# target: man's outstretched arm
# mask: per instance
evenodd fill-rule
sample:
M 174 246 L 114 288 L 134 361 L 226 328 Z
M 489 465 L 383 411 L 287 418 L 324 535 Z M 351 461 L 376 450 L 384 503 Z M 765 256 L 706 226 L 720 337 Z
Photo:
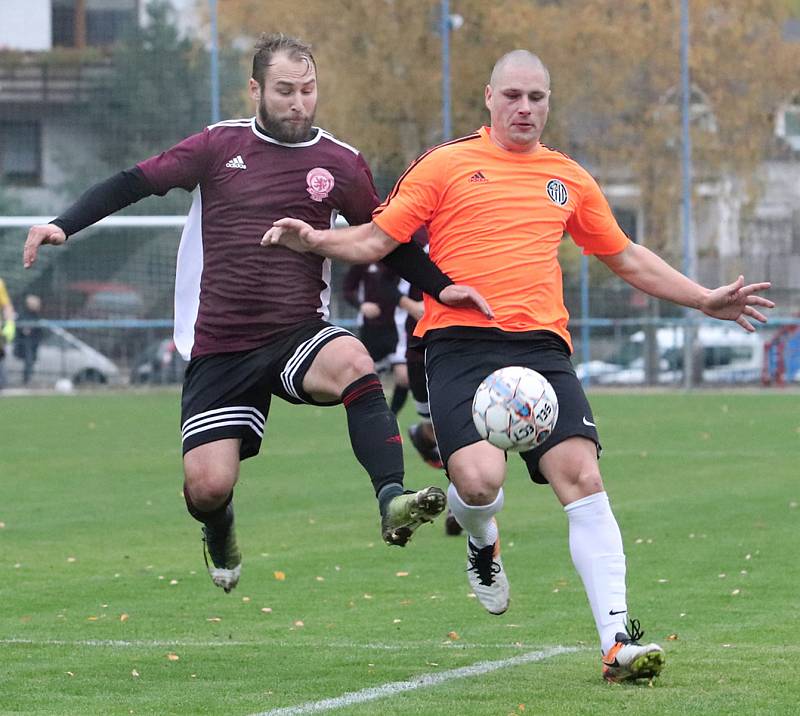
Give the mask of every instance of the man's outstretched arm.
M 493 318 L 493 312 L 484 298 L 472 287 L 454 283 L 433 264 L 427 254 L 418 247 L 400 243 L 384 232 L 375 222 L 338 229 L 317 230 L 301 220 L 286 218 L 276 221 L 260 240 L 263 247 L 281 245 L 298 252 L 309 252 L 351 263 L 369 263 L 384 259 L 390 253 L 394 257 L 386 262 L 398 274 L 442 303 L 454 307 L 469 307 L 476 308 L 489 318 Z
M 137 166 L 117 174 L 92 186 L 69 208 L 49 224 L 32 226 L 28 233 L 23 252 L 23 263 L 25 268 L 29 268 L 36 260 L 39 246 L 43 244 L 62 245 L 68 237 L 125 207 L 156 192 Z
M 598 256 L 611 270 L 631 285 L 655 297 L 699 310 L 710 317 L 733 321 L 749 332 L 755 331 L 750 319 L 766 323 L 766 318 L 756 307 L 773 308 L 775 303 L 757 294 L 769 288 L 771 284 L 767 282 L 745 285 L 743 275 L 734 282 L 712 290 L 701 286 L 670 266 L 653 252 L 643 246 L 631 243 L 621 253 L 607 256 Z

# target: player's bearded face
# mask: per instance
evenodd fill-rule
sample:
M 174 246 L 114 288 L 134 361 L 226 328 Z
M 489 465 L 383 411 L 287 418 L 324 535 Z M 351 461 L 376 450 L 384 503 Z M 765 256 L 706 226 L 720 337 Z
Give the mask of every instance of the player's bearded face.
M 313 65 L 306 59 L 295 60 L 279 55 L 275 60 L 267 75 L 257 108 L 259 122 L 269 135 L 281 142 L 292 143 L 303 141 L 309 138 L 315 115 L 317 99 L 316 77 Z

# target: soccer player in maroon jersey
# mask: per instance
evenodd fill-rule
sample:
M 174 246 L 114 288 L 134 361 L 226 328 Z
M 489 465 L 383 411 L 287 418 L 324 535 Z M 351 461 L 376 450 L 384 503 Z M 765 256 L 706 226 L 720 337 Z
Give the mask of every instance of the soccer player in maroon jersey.
M 417 492 L 404 491 L 402 447 L 396 419 L 389 410 L 373 364 L 363 345 L 349 332 L 327 322 L 330 291 L 330 261 L 324 258 L 283 249 L 266 253 L 259 245 L 264 230 L 283 215 L 299 216 L 316 228 L 330 228 L 339 212 L 354 226 L 369 221 L 378 199 L 369 168 L 359 152 L 313 124 L 317 98 L 316 65 L 309 46 L 282 34 L 263 35 L 256 46 L 249 92 L 256 106 L 256 117 L 218 122 L 167 150 L 92 187 L 52 223 L 31 227 L 24 248 L 24 266 L 32 265 L 42 244 L 60 245 L 71 235 L 137 200 L 178 187 L 194 194 L 178 253 L 175 299 L 175 345 L 189 359 L 182 394 L 182 437 L 185 499 L 189 513 L 201 523 L 213 582 L 228 592 L 240 581 L 241 555 L 235 536 L 232 496 L 241 461 L 258 453 L 273 394 L 293 404 L 345 405 L 353 453 L 369 474 L 379 503 L 383 539 L 389 544 L 405 545 L 417 527 L 438 515 L 445 507 L 444 491 L 432 486 Z M 473 306 L 490 315 L 487 304 L 472 288 L 454 284 L 419 252 L 412 254 L 395 253 L 388 262 L 396 272 L 448 305 Z

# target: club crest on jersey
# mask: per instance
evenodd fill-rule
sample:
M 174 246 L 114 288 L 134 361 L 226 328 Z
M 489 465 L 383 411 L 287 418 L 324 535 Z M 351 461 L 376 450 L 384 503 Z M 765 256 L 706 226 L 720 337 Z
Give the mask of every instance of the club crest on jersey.
M 566 187 L 559 179 L 550 179 L 546 186 L 546 190 L 549 197 L 553 202 L 559 206 L 565 206 L 568 200 L 568 192 Z
M 333 175 L 327 170 L 317 166 L 309 171 L 306 178 L 307 182 L 307 190 L 312 200 L 320 202 L 329 195 L 333 188 L 335 183 Z

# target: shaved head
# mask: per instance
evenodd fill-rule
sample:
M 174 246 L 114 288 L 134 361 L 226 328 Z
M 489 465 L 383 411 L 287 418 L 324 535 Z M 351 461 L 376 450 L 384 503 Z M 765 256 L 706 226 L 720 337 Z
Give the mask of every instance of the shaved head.
M 538 56 L 526 50 L 518 49 L 507 53 L 498 59 L 494 66 L 490 77 L 489 84 L 492 88 L 496 88 L 505 70 L 511 66 L 528 66 L 531 68 L 540 70 L 544 73 L 549 89 L 550 79 L 549 72 L 544 64 Z

